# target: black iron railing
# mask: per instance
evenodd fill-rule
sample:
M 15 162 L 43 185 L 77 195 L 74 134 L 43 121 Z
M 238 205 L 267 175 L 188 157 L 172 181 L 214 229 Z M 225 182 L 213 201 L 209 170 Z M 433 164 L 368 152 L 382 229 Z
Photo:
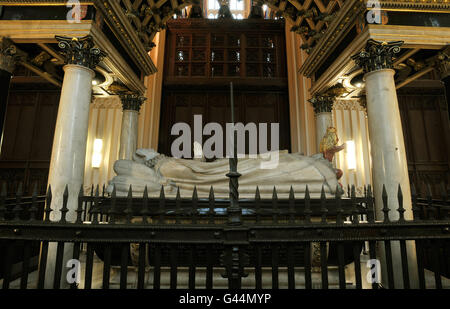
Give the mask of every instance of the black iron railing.
M 292 189 L 288 199 L 278 199 L 275 188 L 272 199 L 261 199 L 257 190 L 254 199 L 240 199 L 241 224 L 230 224 L 229 199 L 216 199 L 212 188 L 208 199 L 198 198 L 195 189 L 191 198 L 167 198 L 162 190 L 159 198 L 149 198 L 146 192 L 140 197 L 117 197 L 114 191 L 109 197 L 97 188 L 87 197 L 80 189 L 75 222 L 67 222 L 68 204 L 68 190 L 64 193 L 63 203 L 59 210 L 51 209 L 51 188 L 46 197 L 45 220 L 39 214 L 42 197 L 7 199 L 4 191 L 0 197 L 0 240 L 2 244 L 2 288 L 9 288 L 18 276 L 21 288 L 42 288 L 50 282 L 53 288 L 63 287 L 66 282 L 65 273 L 67 257 L 63 254 L 64 248 L 73 245 L 70 257 L 78 260 L 85 255 L 83 288 L 93 288 L 93 274 L 94 256 L 99 257 L 103 265 L 102 288 L 110 288 L 111 267 L 120 268 L 120 288 L 128 288 L 127 279 L 134 268 L 137 273 L 137 288 L 162 288 L 162 273 L 169 272 L 169 288 L 179 287 L 181 271 L 188 275 L 188 288 L 215 287 L 214 271 L 220 270 L 230 288 L 241 288 L 243 280 L 251 274 L 256 288 L 267 287 L 268 281 L 272 288 L 280 288 L 281 271 L 286 272 L 288 288 L 313 288 L 313 272 L 320 272 L 320 288 L 329 288 L 330 267 L 337 268 L 339 288 L 350 287 L 345 269 L 351 268 L 353 274 L 351 287 L 362 288 L 366 279 L 366 268 L 361 263 L 362 251 L 368 246 L 368 258 L 382 260 L 388 275 L 383 285 L 387 288 L 414 286 L 415 282 L 422 288 L 430 287 L 426 279 L 426 274 L 432 274 L 435 288 L 442 288 L 442 276 L 450 277 L 449 265 L 450 255 L 450 221 L 441 215 L 424 217 L 424 210 L 441 209 L 448 206 L 418 199 L 413 193 L 413 209 L 416 220 L 404 219 L 401 190 L 398 196 L 399 209 L 389 209 L 388 199 L 384 198 L 384 218 L 374 218 L 374 199 L 369 186 L 364 197 L 356 197 L 354 186 L 350 190 L 350 197 L 342 197 L 339 189 L 334 198 L 326 198 L 323 191 L 321 198 L 311 199 L 308 191 L 299 198 Z M 36 282 L 30 282 L 29 278 L 32 244 L 39 244 L 41 249 Z M 57 222 L 49 220 L 51 211 L 61 212 L 61 218 Z M 15 276 L 11 275 L 14 262 L 20 266 L 21 272 Z M 56 243 L 56 255 L 49 255 L 49 243 Z M 411 253 L 418 258 L 413 266 L 406 256 Z M 205 272 L 205 280 L 199 283 L 198 273 L 200 269 Z M 418 271 L 417 283 L 410 272 L 411 266 Z M 401 265 L 400 278 L 394 266 L 397 261 Z M 412 241 L 417 246 L 413 253 L 407 243 Z M 398 213 L 399 220 L 390 220 L 394 211 Z M 375 250 L 384 247 L 384 256 Z M 373 282 L 371 287 L 379 288 L 380 284 Z M 46 264 L 54 256 L 54 264 Z M 394 248 L 397 243 L 399 248 L 397 255 Z M 12 258 L 20 252 L 18 261 Z M 263 274 L 270 271 L 269 280 Z M 48 265 L 53 265 L 49 276 Z M 299 283 L 299 273 L 303 279 Z

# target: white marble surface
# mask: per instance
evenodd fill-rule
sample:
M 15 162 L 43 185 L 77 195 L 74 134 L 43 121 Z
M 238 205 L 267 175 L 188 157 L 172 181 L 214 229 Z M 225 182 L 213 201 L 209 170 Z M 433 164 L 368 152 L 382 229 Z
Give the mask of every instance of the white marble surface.
M 62 207 L 63 201 L 63 194 L 67 183 L 69 192 L 69 197 L 67 206 L 69 210 L 66 217 L 67 221 L 73 221 L 77 218 L 75 211 L 78 204 L 78 193 L 82 184 L 84 175 L 89 115 L 89 106 L 91 99 L 92 79 L 94 75 L 93 71 L 85 67 L 77 65 L 67 65 L 63 68 L 65 72 L 59 105 L 52 150 L 48 183 L 51 187 L 52 191 L 52 201 L 51 206 L 53 210 L 49 216 L 52 221 L 59 220 L 61 212 L 57 211 Z M 47 270 L 47 277 L 53 277 L 53 266 L 55 261 L 56 247 L 52 242 L 49 247 L 49 254 Z M 65 251 L 66 252 L 64 261 L 70 257 L 69 251 L 71 246 L 66 246 Z
M 316 126 L 316 132 L 317 148 L 317 152 L 321 151 L 320 150 L 320 143 L 323 137 L 325 136 L 327 128 L 333 125 L 332 122 L 332 113 L 330 112 L 323 112 L 321 113 L 320 113 L 315 116 Z
M 388 197 L 388 205 L 391 210 L 390 215 L 391 220 L 397 220 L 399 216 L 396 210 L 399 206 L 397 198 L 399 183 L 401 187 L 403 196 L 403 206 L 406 210 L 405 219 L 412 219 L 412 213 L 411 196 L 407 163 L 402 126 L 398 104 L 394 78 L 395 71 L 390 69 L 383 69 L 365 74 L 366 87 L 368 123 L 371 148 L 373 182 L 377 220 L 383 220 L 383 213 L 382 188 L 384 183 Z M 399 244 L 395 242 L 392 246 L 394 260 L 395 280 L 398 287 L 402 286 L 401 273 L 401 264 Z M 410 265 L 415 265 L 416 257 L 412 254 L 408 255 L 411 277 L 417 277 L 417 270 Z M 409 253 L 415 252 L 413 243 L 408 241 L 407 248 Z M 380 256 L 384 256 L 384 247 L 379 247 Z
M 136 150 L 137 144 L 138 122 L 138 115 L 139 115 L 137 111 L 129 110 L 124 110 L 123 113 L 121 129 L 120 142 L 119 155 L 119 159 L 132 160 L 132 157 Z
M 213 185 L 215 197 L 222 197 L 227 198 L 229 194 L 229 179 L 225 176 L 229 171 L 229 160 L 225 158 L 219 159 L 213 162 L 205 162 L 160 156 L 157 152 L 147 149 L 138 149 L 132 160 L 119 160 L 114 164 L 114 169 L 117 174 L 110 182 L 107 191 L 112 193 L 112 186 L 115 185 L 118 196 L 126 196 L 131 184 L 134 196 L 142 196 L 146 185 L 150 196 L 160 194 L 161 185 L 164 185 L 166 196 L 175 197 L 179 186 L 181 196 L 191 196 L 195 186 L 199 197 L 208 197 Z M 253 198 L 258 187 L 262 198 L 272 198 L 274 185 L 279 198 L 288 198 L 292 186 L 297 198 L 304 195 L 307 184 L 311 197 L 319 197 L 323 186 L 326 194 L 333 195 L 338 185 L 335 172 L 329 161 L 325 160 L 321 154 L 310 157 L 284 151 L 271 155 L 279 160 L 275 169 L 261 169 L 261 163 L 269 162 L 269 158 L 260 157 L 256 158 L 239 158 L 237 169 L 241 174 L 239 181 L 239 193 L 241 198 Z M 145 153 L 149 155 L 144 159 L 140 159 Z

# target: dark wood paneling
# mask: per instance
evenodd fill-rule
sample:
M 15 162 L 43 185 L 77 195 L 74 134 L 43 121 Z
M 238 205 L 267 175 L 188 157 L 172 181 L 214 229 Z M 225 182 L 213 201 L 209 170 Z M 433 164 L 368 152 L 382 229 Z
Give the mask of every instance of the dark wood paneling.
M 170 155 L 170 149 L 172 142 L 178 137 L 170 135 L 171 129 L 174 124 L 180 122 L 184 122 L 188 124 L 193 132 L 194 124 L 194 115 L 202 115 L 203 125 L 210 122 L 216 122 L 220 124 L 225 132 L 226 124 L 231 122 L 230 105 L 230 99 L 228 91 L 190 92 L 166 91 L 163 95 L 162 103 L 161 122 L 159 144 L 159 152 Z M 268 128 L 269 148 L 270 146 L 270 123 L 280 123 L 280 149 L 285 149 L 290 150 L 289 104 L 287 92 L 270 92 L 237 91 L 235 94 L 235 116 L 236 122 L 241 122 L 245 124 L 252 122 L 257 124 L 264 123 L 268 123 Z M 204 135 L 203 142 L 209 137 Z
M 401 115 L 410 176 L 411 181 L 422 196 L 426 194 L 428 185 L 430 186 L 431 192 L 436 198 L 441 196 L 443 190 L 446 190 L 450 183 L 450 140 L 449 123 L 447 107 L 444 95 L 439 91 L 424 91 L 420 93 L 415 92 L 410 94 L 400 93 L 398 98 Z
M 23 188 L 26 193 L 30 193 L 36 184 L 40 193 L 45 192 L 52 147 L 53 139 L 60 93 L 59 91 L 11 91 L 7 108 L 6 120 L 0 156 L 0 182 L 8 182 L 8 194 L 13 194 L 19 183 L 23 183 Z

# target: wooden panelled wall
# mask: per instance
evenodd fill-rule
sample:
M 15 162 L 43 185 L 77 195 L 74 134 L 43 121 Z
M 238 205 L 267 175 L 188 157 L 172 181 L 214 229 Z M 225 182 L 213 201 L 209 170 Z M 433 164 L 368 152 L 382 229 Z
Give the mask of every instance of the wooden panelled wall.
M 408 167 L 411 181 L 415 184 L 417 190 L 423 195 L 426 193 L 426 184 L 429 184 L 433 195 L 437 197 L 441 195 L 442 189 L 447 187 L 450 183 L 450 134 L 449 127 L 448 108 L 443 89 L 406 88 L 400 90 L 398 94 L 399 107 L 400 109 L 408 163 Z
M 215 122 L 220 124 L 225 132 L 226 123 L 231 122 L 230 97 L 228 91 L 199 91 L 195 92 L 181 91 L 172 91 L 166 90 L 163 99 L 164 103 L 161 116 L 161 123 L 159 143 L 159 151 L 167 155 L 171 155 L 171 148 L 172 142 L 179 136 L 170 136 L 172 124 L 182 122 L 186 123 L 192 128 L 194 128 L 193 115 L 202 115 L 203 121 L 203 126 L 209 122 Z M 262 91 L 237 91 L 234 96 L 235 108 L 235 116 L 236 122 L 249 123 L 268 123 L 268 133 L 267 135 L 270 139 L 270 123 L 280 123 L 280 140 L 279 145 L 280 149 L 285 149 L 290 150 L 289 121 L 289 116 L 288 97 L 286 92 Z M 224 133 L 223 147 L 225 156 L 225 135 Z M 209 138 L 209 136 L 203 136 L 203 142 Z M 248 139 L 245 146 L 248 153 Z M 268 147 L 271 148 L 270 141 L 268 141 Z M 191 136 L 193 142 L 193 136 Z
M 52 146 L 60 93 L 57 91 L 47 91 L 32 90 L 28 91 L 10 91 L 7 113 L 0 157 L 0 181 L 8 184 L 8 191 L 11 195 L 16 191 L 18 184 L 22 183 L 25 194 L 31 194 L 34 186 L 37 186 L 38 192 L 42 193 L 46 191 L 47 180 Z

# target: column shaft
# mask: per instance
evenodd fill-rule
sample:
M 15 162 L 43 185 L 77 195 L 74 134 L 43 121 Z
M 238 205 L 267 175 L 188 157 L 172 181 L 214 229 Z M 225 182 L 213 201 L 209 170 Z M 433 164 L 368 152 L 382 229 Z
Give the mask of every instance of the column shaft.
M 413 218 L 410 187 L 406 155 L 402 127 L 395 86 L 394 77 L 395 72 L 391 69 L 382 69 L 365 74 L 368 122 L 371 147 L 373 183 L 375 199 L 376 215 L 377 220 L 383 220 L 383 204 L 382 193 L 384 184 L 386 189 L 390 211 L 389 216 L 391 220 L 396 220 L 400 217 L 397 211 L 399 206 L 397 197 L 399 183 L 403 194 L 403 203 L 405 219 L 409 220 Z M 392 249 L 394 276 L 395 288 L 403 288 L 401 255 L 399 242 L 395 241 L 391 243 Z M 418 280 L 415 242 L 407 242 L 408 265 L 411 287 L 417 287 Z M 382 283 L 387 286 L 387 277 L 384 244 L 378 242 L 378 257 L 381 261 L 382 267 Z
M 405 215 L 405 219 L 412 219 L 411 195 L 406 155 L 401 121 L 394 81 L 394 71 L 390 69 L 384 69 L 371 72 L 365 75 L 366 82 L 367 108 L 373 167 L 373 183 L 375 195 L 377 217 L 381 219 L 383 218 L 382 210 L 383 206 L 381 197 L 383 184 L 385 185 L 388 196 L 390 209 L 395 211 L 398 207 L 397 196 L 399 183 L 403 193 L 403 203 L 406 210 Z M 399 218 L 398 212 L 392 211 L 390 214 L 390 218 L 395 220 Z
M 317 148 L 317 152 L 320 152 L 320 143 L 322 139 L 325 135 L 328 127 L 332 126 L 332 113 L 330 112 L 322 112 L 317 114 L 316 115 L 316 130 Z
M 133 154 L 135 153 L 137 145 L 138 123 L 138 115 L 139 115 L 138 111 L 132 110 L 124 110 L 123 112 L 121 130 L 120 142 L 119 159 L 132 160 Z
M 90 69 L 82 66 L 70 64 L 64 67 L 65 74 L 61 94 L 55 130 L 49 174 L 48 182 L 52 189 L 53 194 L 51 220 L 59 220 L 61 214 L 56 210 L 62 208 L 62 202 L 63 194 L 66 184 L 69 185 L 69 197 L 67 219 L 69 221 L 76 219 L 77 196 L 83 181 L 85 164 L 87 135 L 88 131 L 89 109 L 89 105 L 91 101 L 91 97 L 92 79 L 95 73 Z

